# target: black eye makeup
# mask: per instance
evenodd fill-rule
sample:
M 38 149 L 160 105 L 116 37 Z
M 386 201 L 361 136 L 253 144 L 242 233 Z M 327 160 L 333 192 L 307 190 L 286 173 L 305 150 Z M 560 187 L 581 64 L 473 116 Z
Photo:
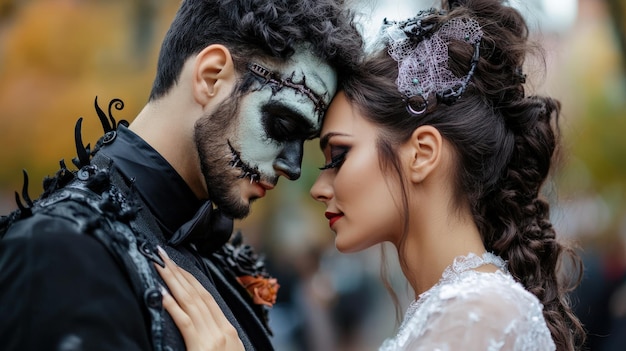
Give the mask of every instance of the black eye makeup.
M 268 135 L 277 140 L 284 140 L 292 135 L 293 133 L 292 131 L 294 123 L 290 120 L 288 120 L 282 117 L 268 117 L 267 129 Z
M 331 161 L 318 169 L 323 170 L 336 168 L 339 168 L 343 163 L 349 150 L 349 147 L 341 147 L 331 146 L 330 149 L 331 157 Z
M 263 109 L 263 122 L 267 135 L 272 139 L 280 142 L 297 140 L 301 139 L 306 140 L 310 139 L 319 133 L 303 116 L 285 106 L 274 104 L 268 104 Z

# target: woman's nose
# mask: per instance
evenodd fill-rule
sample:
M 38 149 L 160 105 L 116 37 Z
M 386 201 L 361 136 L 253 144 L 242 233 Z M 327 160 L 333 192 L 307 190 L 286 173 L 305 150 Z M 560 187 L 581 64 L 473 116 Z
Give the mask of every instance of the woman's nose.
M 325 202 L 331 199 L 333 195 L 333 190 L 330 182 L 329 171 L 322 171 L 311 188 L 310 193 L 312 197 L 316 200 L 321 202 Z

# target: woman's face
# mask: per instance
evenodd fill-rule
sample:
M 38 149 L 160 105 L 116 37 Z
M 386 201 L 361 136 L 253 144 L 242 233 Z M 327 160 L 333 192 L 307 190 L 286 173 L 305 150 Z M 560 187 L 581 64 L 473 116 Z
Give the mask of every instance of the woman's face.
M 335 245 L 340 252 L 355 252 L 385 241 L 397 242 L 402 229 L 402 195 L 397 176 L 394 171 L 382 171 L 376 144 L 378 136 L 378 128 L 362 117 L 358 110 L 354 109 L 343 93 L 339 92 L 335 97 L 326 114 L 320 135 L 320 146 L 325 157 L 326 164 L 311 190 L 312 198 L 326 204 L 326 214 L 331 228 L 336 234 Z

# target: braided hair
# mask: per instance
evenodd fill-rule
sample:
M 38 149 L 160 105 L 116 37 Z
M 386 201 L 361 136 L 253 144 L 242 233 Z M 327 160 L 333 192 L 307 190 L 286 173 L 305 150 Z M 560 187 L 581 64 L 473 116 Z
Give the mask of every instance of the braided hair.
M 394 168 L 402 179 L 399 161 L 394 151 L 397 146 L 408 140 L 415 129 L 423 125 L 432 125 L 452 144 L 456 155 L 454 198 L 456 205 L 468 203 L 486 249 L 508 260 L 509 270 L 513 277 L 540 300 L 544 307 L 544 316 L 558 350 L 572 350 L 585 339 L 582 325 L 572 312 L 566 293 L 574 287 L 559 278 L 559 263 L 569 256 L 578 268 L 576 284 L 581 280 L 582 263 L 572 249 L 557 240 L 554 229 L 549 219 L 549 206 L 539 193 L 549 173 L 558 142 L 558 120 L 560 104 L 557 100 L 543 96 L 526 96 L 524 88 L 525 76 L 520 71 L 527 53 L 536 48 L 528 40 L 528 27 L 519 12 L 497 0 L 466 0 L 442 12 L 434 12 L 423 21 L 438 26 L 454 18 L 471 18 L 479 23 L 482 31 L 480 54 L 471 81 L 459 99 L 452 104 L 438 104 L 419 116 L 411 115 L 406 106 L 412 102 L 399 92 L 395 82 L 398 75 L 398 63 L 390 56 L 387 46 L 369 56 L 358 71 L 342 87 L 347 97 L 365 118 L 382 129 L 376 144 L 383 167 Z M 448 68 L 459 77 L 468 74 L 475 50 L 468 42 L 452 41 L 448 44 Z M 406 191 L 404 197 L 405 212 L 409 212 Z M 407 268 L 401 256 L 400 264 Z

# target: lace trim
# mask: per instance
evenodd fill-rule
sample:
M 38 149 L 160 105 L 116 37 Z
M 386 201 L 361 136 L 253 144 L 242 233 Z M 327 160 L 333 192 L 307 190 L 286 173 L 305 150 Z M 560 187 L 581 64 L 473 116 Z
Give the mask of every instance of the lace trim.
M 442 275 L 442 280 L 439 282 L 444 282 L 457 276 L 460 274 L 469 270 L 477 268 L 484 265 L 493 264 L 505 273 L 509 273 L 506 267 L 506 262 L 501 258 L 490 252 L 485 252 L 482 256 L 478 256 L 474 253 L 470 253 L 466 256 L 459 256 L 455 257 L 452 264 L 445 269 Z
M 419 305 L 419 301 L 429 294 L 434 288 L 458 279 L 461 274 L 473 269 L 486 265 L 491 264 L 495 265 L 500 270 L 504 273 L 508 274 L 508 270 L 506 267 L 506 261 L 494 254 L 489 252 L 485 252 L 481 256 L 471 253 L 465 256 L 459 256 L 455 257 L 452 264 L 446 268 L 442 274 L 442 277 L 438 283 L 423 293 L 419 295 L 419 298 L 412 302 L 407 313 L 412 309 L 413 305 Z
M 506 262 L 501 257 L 489 252 L 484 252 L 481 256 L 471 253 L 465 256 L 461 255 L 454 258 L 453 263 L 445 269 L 439 282 L 426 291 L 419 295 L 418 299 L 414 300 L 407 308 L 403 322 L 398 331 L 398 335 L 401 335 L 406 326 L 406 322 L 414 315 L 417 310 L 432 292 L 441 286 L 460 279 L 461 274 L 479 267 L 490 264 L 495 265 L 499 270 L 508 275 L 508 270 L 506 267 Z

